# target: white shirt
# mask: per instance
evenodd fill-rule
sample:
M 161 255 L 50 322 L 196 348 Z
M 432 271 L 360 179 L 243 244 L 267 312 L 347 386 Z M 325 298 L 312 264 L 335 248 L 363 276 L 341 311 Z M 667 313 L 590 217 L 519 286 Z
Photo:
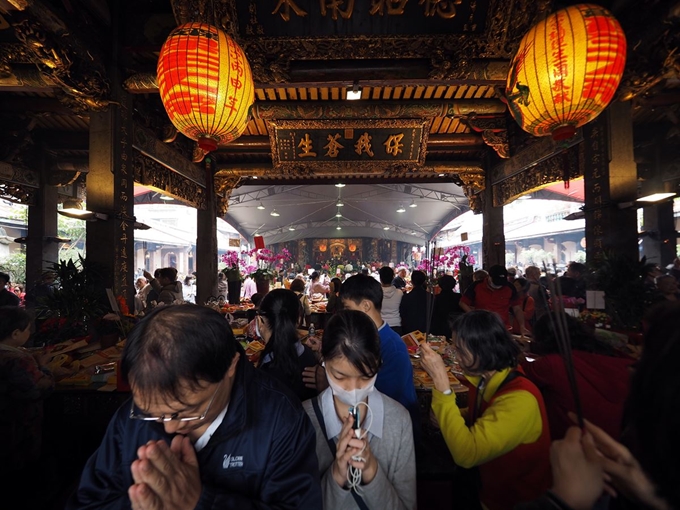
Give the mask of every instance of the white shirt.
M 225 407 L 196 442 L 194 446 L 195 451 L 199 452 L 206 446 L 214 433 L 221 424 L 225 416 L 229 406 L 229 402 Z
M 369 394 L 367 402 L 370 408 L 361 424 L 363 430 L 368 425 L 368 432 L 374 436 L 381 438 L 383 433 L 384 405 L 382 395 L 376 388 Z M 336 412 L 331 388 L 329 386 L 321 395 L 321 409 L 325 422 L 327 438 L 333 438 L 339 436 L 343 425 Z M 367 409 L 366 406 L 360 405 L 359 409 L 361 413 L 366 413 Z

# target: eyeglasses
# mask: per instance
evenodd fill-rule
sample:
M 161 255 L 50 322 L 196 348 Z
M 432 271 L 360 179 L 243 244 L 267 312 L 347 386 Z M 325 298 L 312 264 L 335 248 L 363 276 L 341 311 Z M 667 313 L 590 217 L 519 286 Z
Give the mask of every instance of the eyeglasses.
M 208 413 L 216 395 L 220 387 L 219 385 L 209 401 L 206 408 L 202 414 L 198 416 L 193 416 L 181 417 L 177 415 L 180 413 L 174 413 L 169 416 L 162 415 L 160 416 L 151 416 L 143 413 L 137 409 L 133 400 L 130 411 L 129 418 L 145 421 L 167 422 L 174 421 L 187 422 L 204 420 Z

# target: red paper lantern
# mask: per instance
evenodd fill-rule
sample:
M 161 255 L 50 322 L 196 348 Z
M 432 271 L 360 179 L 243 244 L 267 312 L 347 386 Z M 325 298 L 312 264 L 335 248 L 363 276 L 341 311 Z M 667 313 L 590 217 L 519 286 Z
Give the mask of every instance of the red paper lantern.
M 356 246 L 355 244 L 350 244 L 349 247 L 348 246 L 350 252 L 355 252 L 357 247 Z
M 327 246 L 325 244 L 321 244 L 319 247 L 319 249 L 321 252 L 325 252 L 327 250 Z
M 211 25 L 200 23 L 187 23 L 173 30 L 161 49 L 157 69 L 157 78 L 161 100 L 172 123 L 181 133 L 198 142 L 199 146 L 208 152 L 216 149 L 218 144 L 225 144 L 239 137 L 246 128 L 250 108 L 254 101 L 254 87 L 251 71 L 243 50 L 226 33 Z
M 624 32 L 618 22 L 609 11 L 599 6 L 590 4 L 579 4 L 557 11 L 535 26 L 525 35 L 512 62 L 507 81 L 506 94 L 511 114 L 524 130 L 536 136 L 552 135 L 557 140 L 568 138 L 574 135 L 576 129 L 597 117 L 610 102 L 620 82 L 626 59 L 626 41 Z

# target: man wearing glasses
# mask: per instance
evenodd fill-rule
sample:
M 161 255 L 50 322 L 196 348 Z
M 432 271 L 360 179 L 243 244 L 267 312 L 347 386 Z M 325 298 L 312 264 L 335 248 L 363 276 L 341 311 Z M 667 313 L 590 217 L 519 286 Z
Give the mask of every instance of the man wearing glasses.
M 135 510 L 238 508 L 322 509 L 315 432 L 300 403 L 279 383 L 250 365 L 223 316 L 209 308 L 191 305 L 176 305 L 157 309 L 135 327 L 128 337 L 121 362 L 122 374 L 132 388 L 132 401 L 122 406 L 111 421 L 102 443 L 85 466 L 79 487 L 66 509 L 116 509 L 131 508 Z

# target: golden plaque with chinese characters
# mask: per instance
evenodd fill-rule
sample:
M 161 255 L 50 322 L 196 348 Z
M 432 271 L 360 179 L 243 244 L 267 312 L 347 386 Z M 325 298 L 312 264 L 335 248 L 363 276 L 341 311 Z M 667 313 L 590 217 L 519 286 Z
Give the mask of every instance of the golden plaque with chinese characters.
M 273 121 L 267 122 L 272 150 L 274 167 L 284 168 L 288 166 L 296 168 L 311 162 L 315 168 L 327 166 L 331 168 L 359 162 L 368 165 L 383 166 L 387 163 L 406 163 L 419 166 L 424 164 L 428 130 L 426 129 L 427 121 L 422 119 L 393 119 L 389 120 L 315 121 Z

